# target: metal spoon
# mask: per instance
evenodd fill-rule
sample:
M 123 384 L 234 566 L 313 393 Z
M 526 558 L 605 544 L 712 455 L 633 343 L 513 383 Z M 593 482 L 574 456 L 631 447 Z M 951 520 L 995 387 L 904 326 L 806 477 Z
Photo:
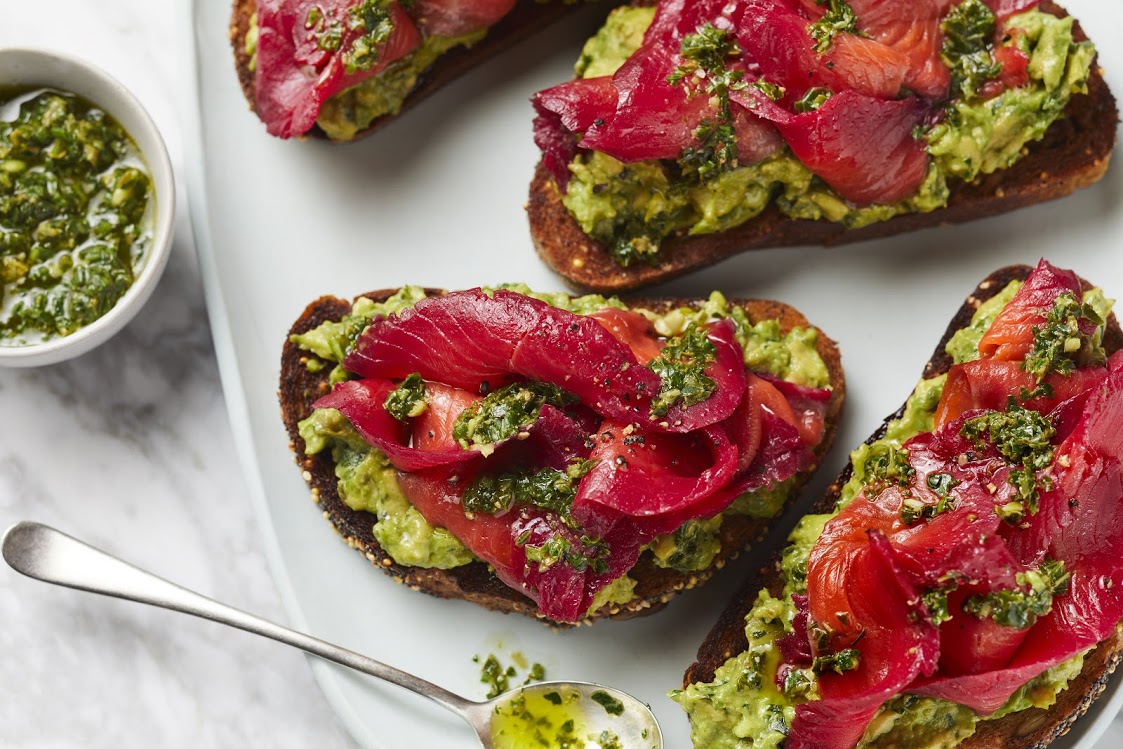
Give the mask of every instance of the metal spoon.
M 513 689 L 489 701 L 479 702 L 467 699 L 417 677 L 354 652 L 235 609 L 157 577 L 46 525 L 25 521 L 8 528 L 2 540 L 2 556 L 15 570 L 38 580 L 151 605 L 207 619 L 261 635 L 410 690 L 448 709 L 471 725 L 485 749 L 516 749 L 523 745 L 508 735 L 512 725 L 506 717 L 519 712 L 519 706 L 537 704 L 537 697 L 551 704 L 561 701 L 570 708 L 582 729 L 581 736 L 599 737 L 604 730 L 612 733 L 624 749 L 662 749 L 663 743 L 659 726 L 649 707 L 632 696 L 618 690 L 591 683 L 566 681 L 541 682 Z M 623 707 L 621 715 L 610 714 L 604 704 L 616 709 L 613 699 Z M 595 737 L 587 746 L 597 746 Z

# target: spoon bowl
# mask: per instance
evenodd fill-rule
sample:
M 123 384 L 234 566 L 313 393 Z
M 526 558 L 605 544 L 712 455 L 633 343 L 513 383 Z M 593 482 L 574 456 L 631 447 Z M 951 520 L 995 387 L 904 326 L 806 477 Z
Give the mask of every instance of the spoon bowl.
M 663 743 L 657 720 L 648 706 L 625 692 L 598 684 L 573 681 L 540 682 L 517 687 L 487 701 L 472 701 L 413 675 L 338 646 L 282 626 L 210 599 L 131 565 L 49 526 L 24 520 L 7 529 L 1 545 L 4 560 L 16 571 L 40 581 L 143 603 L 195 616 L 264 636 L 391 683 L 425 697 L 456 714 L 471 725 L 484 749 L 516 749 L 559 746 L 563 740 L 586 749 L 662 749 Z
M 589 682 L 561 681 L 549 681 L 530 684 L 504 693 L 487 703 L 493 705 L 489 719 L 492 749 L 522 749 L 526 747 L 555 746 L 560 739 L 576 738 L 582 747 L 633 747 L 647 749 L 662 746 L 662 735 L 658 724 L 649 707 L 634 697 L 620 690 Z

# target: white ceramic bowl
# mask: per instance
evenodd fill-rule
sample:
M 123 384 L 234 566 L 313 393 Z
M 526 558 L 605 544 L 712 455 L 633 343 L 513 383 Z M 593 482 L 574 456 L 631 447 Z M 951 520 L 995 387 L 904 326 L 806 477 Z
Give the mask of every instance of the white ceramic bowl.
M 21 367 L 51 364 L 85 353 L 111 337 L 133 318 L 151 295 L 165 267 L 172 242 L 175 207 L 175 188 L 172 168 L 165 144 L 154 123 L 137 99 L 115 79 L 91 64 L 60 53 L 34 49 L 0 48 L 0 86 L 42 86 L 76 94 L 100 107 L 120 123 L 133 139 L 141 152 L 153 182 L 156 205 L 156 215 L 152 242 L 142 268 L 129 289 L 109 312 L 68 336 L 23 346 L 0 345 L 0 365 Z

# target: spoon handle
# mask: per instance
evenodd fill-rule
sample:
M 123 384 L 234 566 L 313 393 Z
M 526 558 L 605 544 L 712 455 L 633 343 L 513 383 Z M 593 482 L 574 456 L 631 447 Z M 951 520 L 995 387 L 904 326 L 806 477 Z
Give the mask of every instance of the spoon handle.
M 23 574 L 42 581 L 147 604 L 188 614 L 237 628 L 290 645 L 322 658 L 389 682 L 426 697 L 472 723 L 472 708 L 478 705 L 432 683 L 362 655 L 299 632 L 289 629 L 203 596 L 142 570 L 46 525 L 25 521 L 10 527 L 3 537 L 2 554 L 9 565 Z

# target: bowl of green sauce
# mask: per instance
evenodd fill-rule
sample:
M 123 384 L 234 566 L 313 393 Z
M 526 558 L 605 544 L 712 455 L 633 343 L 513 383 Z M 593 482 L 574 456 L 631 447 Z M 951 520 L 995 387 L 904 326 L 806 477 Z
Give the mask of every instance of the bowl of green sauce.
M 36 366 L 54 363 L 85 353 L 115 334 L 140 310 L 156 286 L 170 251 L 174 219 L 175 193 L 173 172 L 164 142 L 151 118 L 133 95 L 112 77 L 86 62 L 57 53 L 30 49 L 0 49 L 0 366 Z

